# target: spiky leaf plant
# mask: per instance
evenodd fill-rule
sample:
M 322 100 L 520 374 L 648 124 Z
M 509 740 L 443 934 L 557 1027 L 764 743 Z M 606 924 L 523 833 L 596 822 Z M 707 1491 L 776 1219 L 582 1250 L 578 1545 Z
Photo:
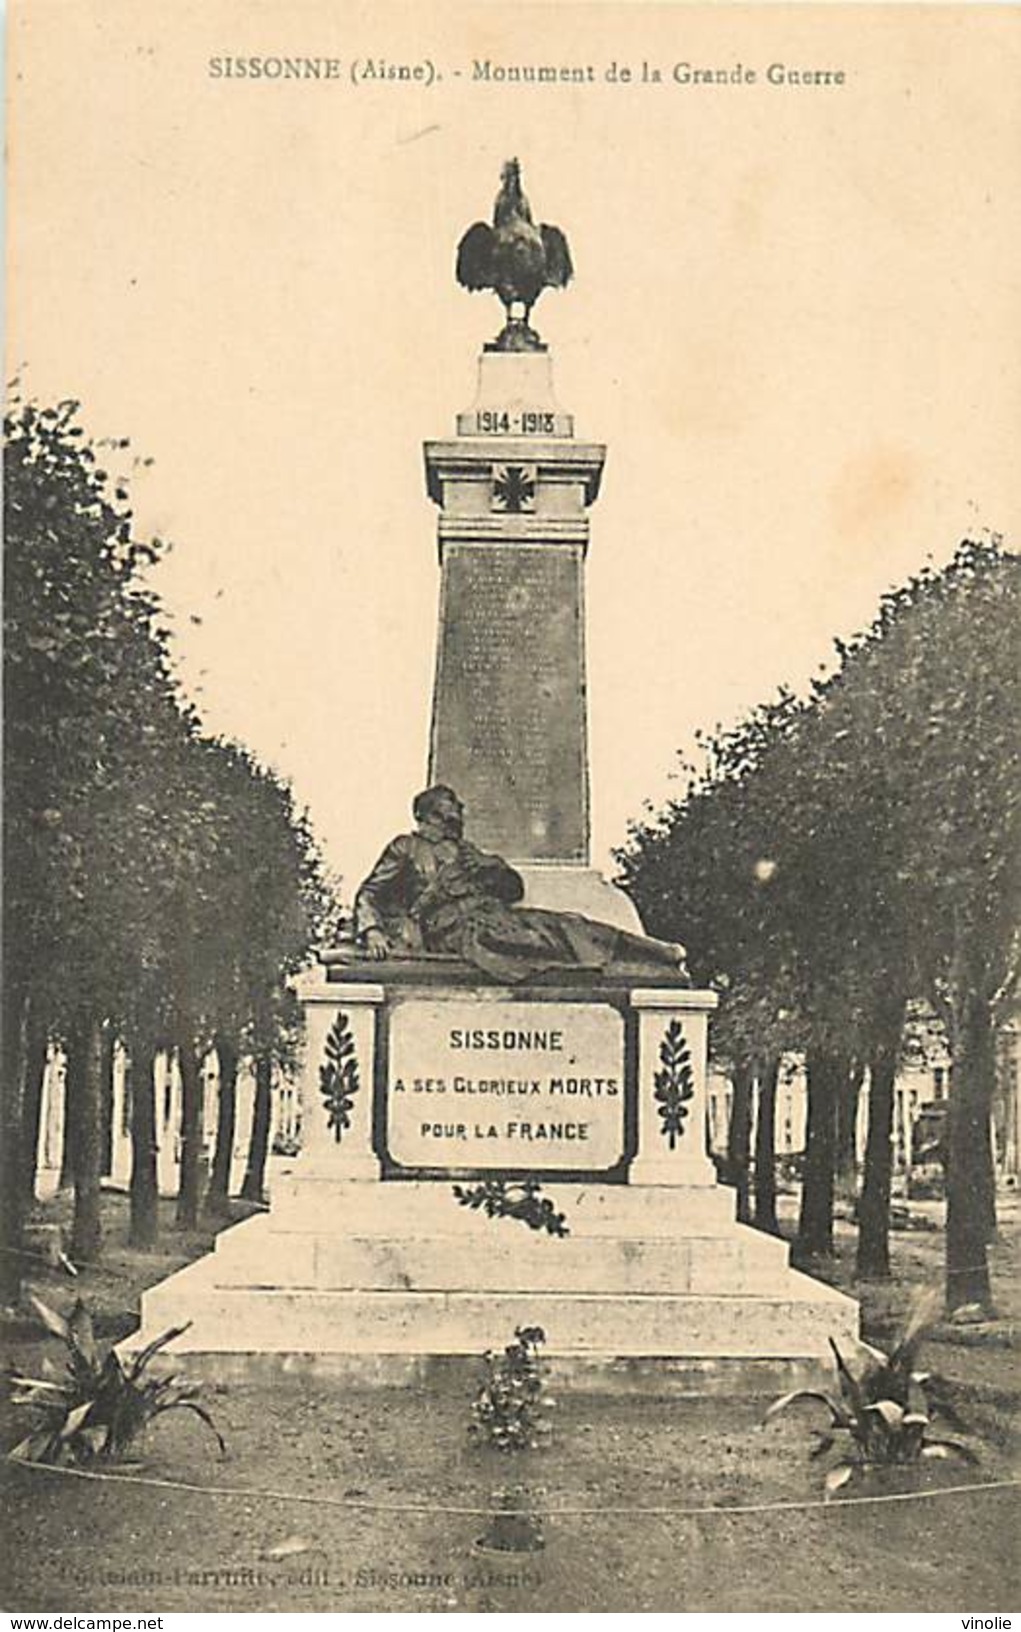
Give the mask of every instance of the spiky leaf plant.
M 146 1374 L 154 1356 L 188 1327 L 172 1328 L 151 1341 L 125 1369 L 111 1348 L 101 1349 L 95 1338 L 92 1316 L 80 1299 L 66 1318 L 32 1295 L 30 1303 L 47 1329 L 65 1343 L 68 1359 L 62 1374 L 50 1360 L 43 1360 L 44 1378 L 12 1376 L 12 1404 L 29 1409 L 33 1417 L 30 1433 L 9 1452 L 12 1459 L 79 1466 L 93 1461 L 118 1461 L 148 1425 L 169 1410 L 187 1410 L 201 1420 L 215 1436 L 222 1456 L 227 1446 L 206 1408 L 197 1400 L 198 1386 L 178 1382 L 173 1376 L 161 1377 Z
M 767 1410 L 766 1421 L 804 1399 L 823 1403 L 831 1418 L 827 1430 L 813 1430 L 818 1438 L 811 1457 L 822 1457 L 839 1444 L 843 1454 L 825 1476 L 824 1494 L 827 1499 L 856 1477 L 878 1467 L 913 1465 L 924 1459 L 943 1459 L 954 1456 L 973 1464 L 979 1461 L 973 1449 L 959 1440 L 933 1436 L 929 1430 L 939 1414 L 960 1430 L 965 1426 L 942 1395 L 939 1378 L 914 1369 L 917 1352 L 933 1313 L 934 1301 L 928 1293 L 917 1303 L 895 1348 L 889 1355 L 877 1350 L 858 1377 L 853 1373 L 831 1338 L 840 1390 L 839 1399 L 817 1390 L 796 1390 L 777 1399 Z

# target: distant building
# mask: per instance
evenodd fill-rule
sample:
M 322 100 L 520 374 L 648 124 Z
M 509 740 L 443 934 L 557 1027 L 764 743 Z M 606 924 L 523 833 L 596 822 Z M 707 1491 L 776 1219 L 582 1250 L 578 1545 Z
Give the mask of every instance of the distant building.
M 916 1158 L 916 1131 L 922 1109 L 948 1100 L 953 1069 L 945 1038 L 937 1024 L 923 1016 L 907 1038 L 903 1062 L 894 1086 L 894 1171 L 909 1172 Z M 999 1031 L 997 1049 L 997 1084 L 992 1117 L 994 1156 L 998 1176 L 1008 1182 L 1016 1180 L 1019 1172 L 1019 1116 L 1021 1109 L 1021 1020 L 1014 1018 Z M 778 1157 L 796 1157 L 804 1152 L 806 1119 L 806 1082 L 803 1056 L 793 1053 L 784 1057 L 776 1096 L 775 1149 Z M 708 1111 L 710 1146 L 715 1154 L 726 1152 L 733 1087 L 726 1073 L 711 1067 L 708 1086 Z M 864 1150 L 868 1115 L 868 1076 L 866 1072 L 859 1099 L 855 1145 L 860 1157 Z
M 157 1182 L 161 1194 L 177 1193 L 181 1139 L 181 1080 L 175 1057 L 165 1053 L 157 1056 L 154 1069 L 157 1151 Z M 53 1193 L 59 1185 L 63 1145 L 66 1061 L 60 1048 L 50 1048 L 45 1070 L 37 1163 L 37 1193 L 41 1198 Z M 103 1177 L 113 1188 L 128 1188 L 131 1169 L 131 1065 L 124 1050 L 118 1045 L 114 1050 L 108 1136 L 103 1141 Z M 251 1062 L 242 1061 L 238 1069 L 235 1132 L 229 1193 L 240 1191 L 248 1153 L 255 1094 L 255 1080 Z M 273 1081 L 270 1146 L 292 1155 L 300 1143 L 300 1110 L 295 1085 L 278 1072 Z M 212 1050 L 203 1061 L 202 1153 L 199 1160 L 207 1167 L 211 1163 L 215 1144 L 218 1110 L 219 1075 L 218 1056 Z

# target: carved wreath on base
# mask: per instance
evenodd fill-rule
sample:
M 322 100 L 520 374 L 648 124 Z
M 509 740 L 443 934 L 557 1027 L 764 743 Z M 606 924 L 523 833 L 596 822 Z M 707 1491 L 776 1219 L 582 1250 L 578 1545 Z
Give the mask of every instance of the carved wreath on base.
M 690 1053 L 680 1021 L 674 1019 L 668 1024 L 659 1052 L 661 1067 L 654 1075 L 654 1095 L 661 1120 L 661 1132 L 668 1142 L 669 1149 L 673 1151 L 684 1130 L 684 1124 L 694 1092 L 693 1072 Z
M 540 1182 L 534 1179 L 512 1181 L 499 1178 L 489 1178 L 474 1186 L 453 1185 L 453 1193 L 458 1203 L 474 1210 L 481 1210 L 490 1218 L 506 1217 L 519 1220 L 535 1231 L 565 1238 L 570 1233 L 563 1213 L 556 1210 L 552 1201 L 543 1195 Z
M 337 1016 L 326 1038 L 325 1051 L 326 1058 L 319 1068 L 320 1093 L 326 1109 L 328 1126 L 339 1144 L 344 1132 L 350 1128 L 353 1097 L 361 1087 L 354 1041 L 347 1015 L 341 1011 Z

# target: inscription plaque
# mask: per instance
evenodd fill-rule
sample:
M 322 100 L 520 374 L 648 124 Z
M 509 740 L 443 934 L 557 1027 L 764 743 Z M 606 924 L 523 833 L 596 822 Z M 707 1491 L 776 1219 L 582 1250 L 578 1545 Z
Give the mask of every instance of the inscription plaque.
M 388 1061 L 384 1086 L 386 1146 L 389 1159 L 403 1168 L 434 1170 L 609 1172 L 625 1157 L 625 1040 L 623 1015 L 609 1004 L 548 1002 L 468 1001 L 415 998 L 395 1004 L 390 1014 Z
M 582 549 L 573 545 L 449 544 L 444 550 L 437 680 L 434 700 L 430 780 L 453 785 L 465 801 L 472 841 L 515 860 L 587 860 L 587 764 L 582 615 Z

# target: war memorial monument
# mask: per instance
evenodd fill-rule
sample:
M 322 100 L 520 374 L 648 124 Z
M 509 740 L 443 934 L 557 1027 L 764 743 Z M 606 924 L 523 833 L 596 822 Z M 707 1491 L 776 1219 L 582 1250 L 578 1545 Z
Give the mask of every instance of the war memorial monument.
M 514 160 L 505 165 L 492 222 L 471 226 L 457 251 L 458 281 L 500 296 L 507 322 L 479 356 L 477 397 L 449 437 L 424 444 L 426 488 L 438 511 L 440 606 L 427 784 L 414 799 L 414 828 L 390 841 L 357 894 L 352 941 L 321 953 L 322 973 L 304 984 L 303 1151 L 273 1183 L 270 1211 L 221 1233 L 214 1252 L 144 1294 L 138 1347 L 169 1326 L 192 1322 L 174 1348 L 198 1355 L 308 1357 L 370 1379 L 396 1380 L 439 1356 L 476 1355 L 525 1324 L 544 1327 L 551 1357 L 576 1371 L 632 1381 L 649 1371 L 700 1386 L 725 1373 L 747 1382 L 826 1361 L 828 1337 L 850 1346 L 858 1334 L 857 1304 L 789 1266 L 787 1243 L 735 1222 L 735 1194 L 719 1184 L 706 1148 L 707 1040 L 715 993 L 691 988 L 680 947 L 645 938 L 634 904 L 590 866 L 583 580 L 591 509 L 598 497 L 606 448 L 575 438 L 573 417 L 556 403 L 550 352 L 530 322 L 540 292 L 571 280 L 570 250 L 559 229 L 534 223 Z

